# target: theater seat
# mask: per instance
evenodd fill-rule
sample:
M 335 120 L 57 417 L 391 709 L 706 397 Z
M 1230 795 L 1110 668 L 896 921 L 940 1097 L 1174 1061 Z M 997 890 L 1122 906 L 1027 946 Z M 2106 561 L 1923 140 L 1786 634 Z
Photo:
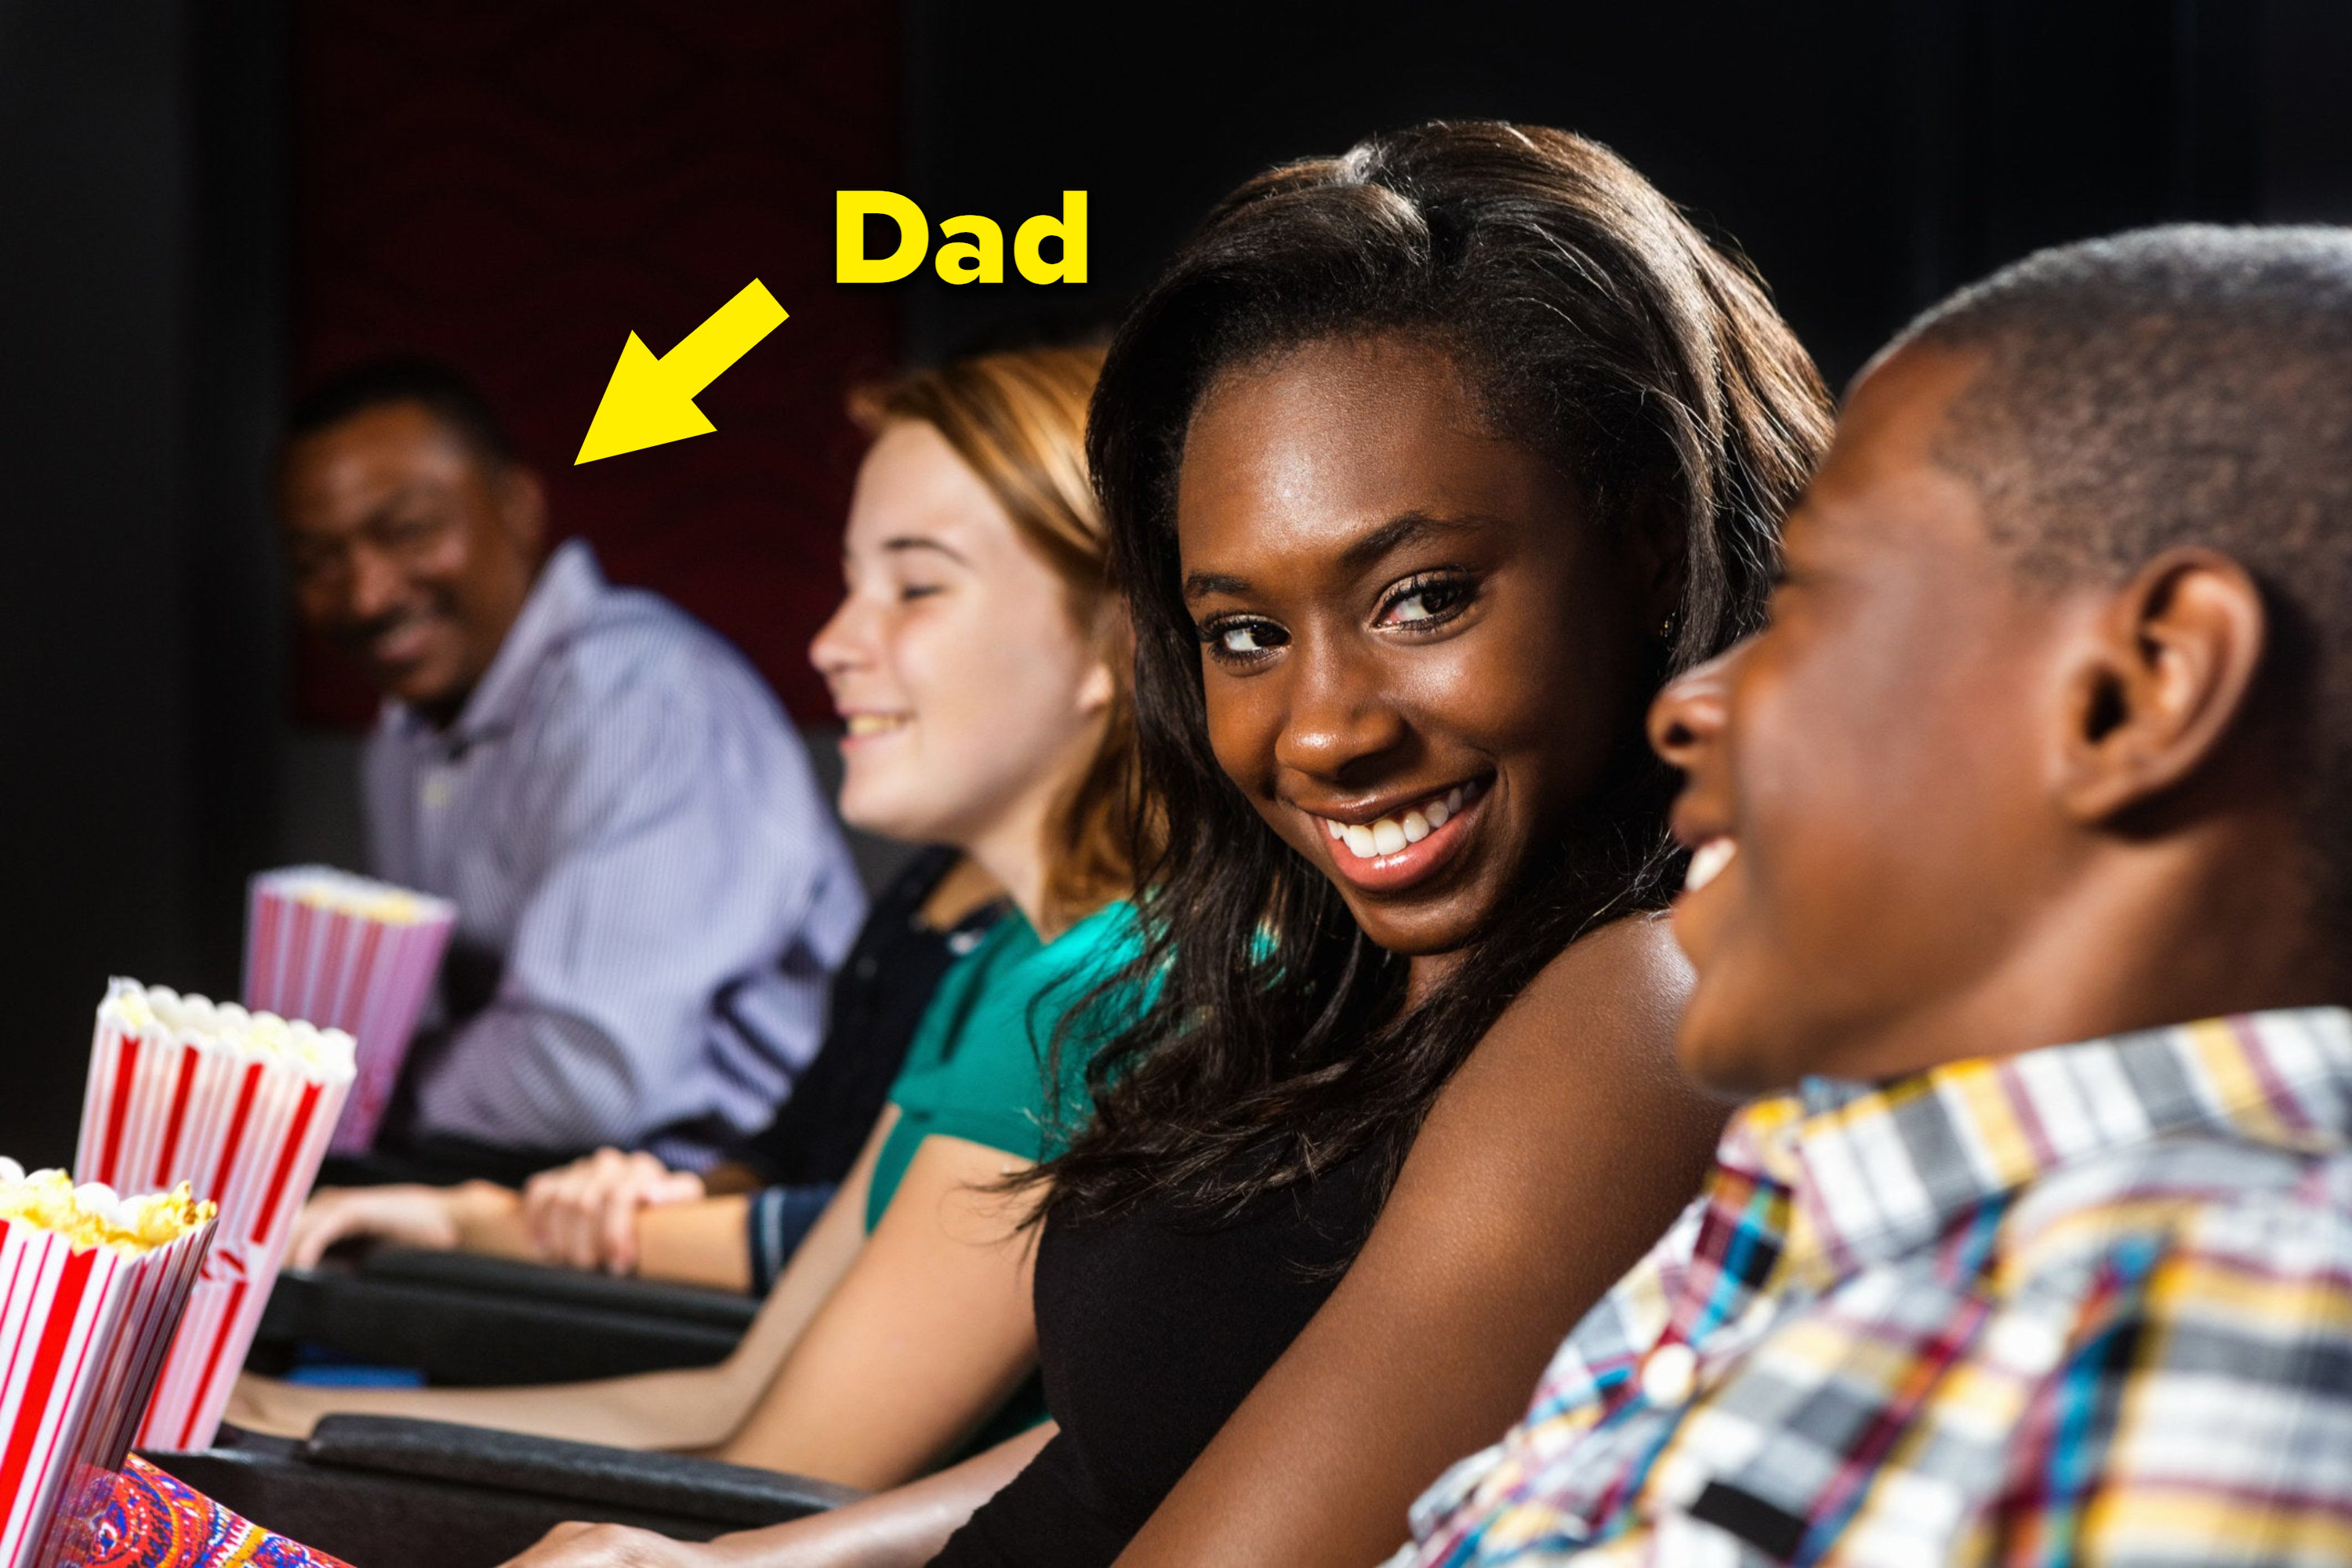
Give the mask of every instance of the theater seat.
M 560 1521 L 577 1519 L 632 1524 L 689 1541 L 795 1519 L 856 1500 L 857 1491 L 828 1483 L 684 1456 L 633 1451 L 435 1422 L 349 1415 L 325 1417 L 306 1442 L 223 1429 L 215 1447 L 194 1452 L 145 1451 L 151 1462 L 266 1527 L 367 1568 L 492 1568 L 524 1550 Z
M 356 1261 L 331 1259 L 317 1270 L 286 1270 L 273 1291 L 247 1364 L 261 1372 L 283 1371 L 296 1344 L 308 1344 L 371 1363 L 421 1369 L 433 1384 L 474 1385 L 561 1382 L 716 1363 L 731 1351 L 757 1311 L 757 1300 L 737 1294 L 627 1279 L 457 1253 L 386 1247 L 362 1254 Z

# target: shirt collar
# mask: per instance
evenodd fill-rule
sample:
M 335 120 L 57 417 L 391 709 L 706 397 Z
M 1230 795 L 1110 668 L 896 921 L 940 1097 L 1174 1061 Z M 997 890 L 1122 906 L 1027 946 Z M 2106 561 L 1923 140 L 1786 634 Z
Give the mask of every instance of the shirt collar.
M 1789 1193 L 1789 1228 L 1781 1262 L 1800 1277 L 1822 1281 L 1926 1246 L 1964 1214 L 2066 1164 L 2172 1137 L 2199 1135 L 2309 1153 L 2341 1152 L 2352 1144 L 2352 1013 L 2325 1006 L 2242 1015 L 1943 1066 L 1884 1086 L 1810 1079 L 1795 1091 L 1746 1107 L 1727 1127 L 1717 1158 L 1730 1171 Z
M 585 540 L 572 539 L 560 545 L 543 563 L 522 608 L 454 723 L 437 737 L 454 750 L 509 728 L 519 714 L 533 672 L 548 652 L 583 622 L 606 585 L 592 548 Z M 383 710 L 384 726 L 412 739 L 435 735 L 430 721 L 412 708 L 388 700 Z

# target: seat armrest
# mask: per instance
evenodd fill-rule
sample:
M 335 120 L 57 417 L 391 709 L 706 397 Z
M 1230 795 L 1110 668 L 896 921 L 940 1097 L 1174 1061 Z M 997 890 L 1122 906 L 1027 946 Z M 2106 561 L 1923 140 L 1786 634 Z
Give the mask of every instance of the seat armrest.
M 499 1568 L 567 1520 L 589 1520 L 633 1526 L 698 1542 L 734 1530 L 786 1522 L 856 1495 L 827 1484 L 672 1456 L 625 1453 L 465 1428 L 434 1428 L 437 1424 L 340 1415 L 321 1424 L 320 1437 L 304 1444 L 224 1426 L 211 1449 L 147 1454 L 161 1468 L 256 1523 L 364 1568 Z
M 339 1267 L 282 1272 L 263 1315 L 252 1365 L 264 1372 L 299 1342 L 314 1344 L 360 1359 L 422 1369 L 431 1383 L 461 1385 L 557 1383 L 719 1362 L 735 1347 L 757 1306 L 747 1300 L 692 1302 L 685 1311 L 622 1310 L 614 1295 L 577 1289 L 514 1292 L 437 1281 L 427 1273 L 373 1272 Z M 649 1305 L 670 1305 L 656 1296 Z
M 362 1256 L 356 1268 L 361 1278 L 397 1280 L 452 1289 L 471 1289 L 507 1298 L 530 1298 L 605 1310 L 634 1313 L 744 1331 L 757 1312 L 760 1301 L 748 1295 L 664 1281 L 649 1281 L 455 1251 L 378 1247 Z
M 864 1495 L 854 1489 L 807 1478 L 675 1454 L 632 1450 L 434 1421 L 359 1415 L 324 1416 L 300 1450 L 311 1464 L 444 1480 L 569 1500 L 607 1508 L 686 1516 L 730 1527 L 761 1526 L 841 1506 Z

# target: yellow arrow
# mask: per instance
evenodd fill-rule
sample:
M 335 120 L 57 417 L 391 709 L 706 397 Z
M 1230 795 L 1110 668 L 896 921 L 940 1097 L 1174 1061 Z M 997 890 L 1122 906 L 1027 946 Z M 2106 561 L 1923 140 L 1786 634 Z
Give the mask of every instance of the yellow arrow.
M 787 312 L 756 279 L 664 356 L 657 359 L 634 331 L 629 336 L 575 461 L 577 465 L 713 431 L 715 427 L 692 399 L 787 318 Z

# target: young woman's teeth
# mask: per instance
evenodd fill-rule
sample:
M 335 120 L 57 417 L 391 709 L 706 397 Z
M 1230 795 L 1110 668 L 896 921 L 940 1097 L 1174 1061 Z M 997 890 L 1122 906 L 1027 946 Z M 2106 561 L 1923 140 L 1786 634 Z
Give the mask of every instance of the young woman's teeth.
M 1434 797 L 1396 816 L 1385 816 L 1369 825 L 1346 825 L 1324 818 L 1327 831 L 1332 839 L 1344 844 L 1357 858 L 1370 858 L 1396 854 L 1442 826 L 1463 808 L 1465 797 L 1463 787 L 1456 787 L 1440 797 Z
M 1684 889 L 1685 892 L 1696 892 L 1716 879 L 1737 855 L 1737 841 L 1728 836 L 1710 839 L 1693 851 L 1688 864 Z
M 866 736 L 882 733 L 898 729 L 907 722 L 906 716 L 891 714 L 856 713 L 849 716 L 846 722 L 846 732 L 853 736 Z

